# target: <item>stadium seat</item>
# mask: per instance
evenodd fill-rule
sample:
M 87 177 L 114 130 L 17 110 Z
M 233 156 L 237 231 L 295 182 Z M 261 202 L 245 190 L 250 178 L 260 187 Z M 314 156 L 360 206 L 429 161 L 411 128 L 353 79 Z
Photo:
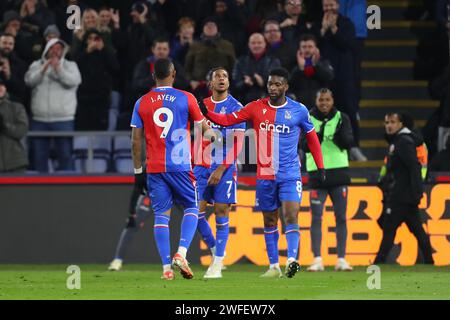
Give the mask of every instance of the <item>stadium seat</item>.
M 113 156 L 113 160 L 115 171 L 121 173 L 128 173 L 133 172 L 133 166 L 131 154 L 131 144 L 129 136 L 118 136 L 114 138 Z
M 74 137 L 73 147 L 74 153 L 74 159 L 75 169 L 77 172 L 92 173 L 106 173 L 109 169 L 110 165 L 111 145 L 111 137 L 97 136 L 92 137 L 84 136 Z M 90 168 L 89 166 L 88 159 L 89 139 L 93 139 L 91 140 L 93 151 L 93 158 L 92 163 Z

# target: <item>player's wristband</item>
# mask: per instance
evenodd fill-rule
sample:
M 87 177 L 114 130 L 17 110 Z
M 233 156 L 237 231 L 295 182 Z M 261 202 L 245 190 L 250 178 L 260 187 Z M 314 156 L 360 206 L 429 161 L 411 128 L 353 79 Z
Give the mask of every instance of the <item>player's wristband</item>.
M 141 167 L 137 169 L 135 167 L 134 169 L 134 174 L 141 174 L 143 171 L 143 167 Z

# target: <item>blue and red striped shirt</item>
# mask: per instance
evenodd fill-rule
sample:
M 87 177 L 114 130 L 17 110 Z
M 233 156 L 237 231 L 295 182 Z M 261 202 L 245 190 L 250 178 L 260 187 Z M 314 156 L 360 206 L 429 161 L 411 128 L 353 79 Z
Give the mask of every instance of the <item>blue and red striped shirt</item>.
M 156 173 L 189 171 L 192 169 L 191 164 L 191 150 L 190 121 L 201 122 L 204 118 L 200 111 L 198 104 L 195 98 L 191 93 L 170 87 L 157 87 L 139 99 L 135 104 L 131 121 L 131 127 L 140 128 L 144 128 L 146 143 L 146 160 L 148 173 Z

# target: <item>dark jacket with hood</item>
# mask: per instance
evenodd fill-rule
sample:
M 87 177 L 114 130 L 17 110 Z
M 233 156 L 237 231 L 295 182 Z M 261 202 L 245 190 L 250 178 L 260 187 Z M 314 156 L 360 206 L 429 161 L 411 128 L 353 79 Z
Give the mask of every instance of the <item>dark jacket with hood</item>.
M 94 29 L 90 29 L 85 33 L 82 44 L 83 50 L 78 56 L 76 60 L 83 80 L 78 90 L 78 95 L 79 103 L 82 104 L 87 101 L 93 103 L 109 103 L 110 95 L 113 88 L 113 78 L 119 73 L 119 64 L 112 49 L 105 44 L 104 48 L 101 50 L 96 50 L 90 53 L 86 52 L 87 44 L 87 39 L 91 33 L 101 36 L 100 32 Z
M 351 184 L 348 166 L 343 168 L 327 169 L 325 167 L 326 177 L 325 182 L 321 182 L 316 170 L 309 173 L 310 175 L 309 186 L 314 189 L 327 188 Z M 345 113 L 341 112 L 341 122 L 337 125 L 333 140 L 334 144 L 341 149 L 350 149 L 353 142 L 353 135 L 349 117 Z M 309 111 L 311 116 L 323 122 L 324 124 L 334 118 L 338 110 L 334 108 L 326 115 L 319 111 L 316 106 Z M 305 152 L 309 152 L 306 142 L 306 139 L 302 139 L 302 148 Z M 323 127 L 317 134 L 320 142 L 322 143 L 323 139 Z
M 2 98 L 0 98 L 0 172 L 5 172 L 26 167 L 28 164 L 27 154 L 23 144 L 21 143 L 21 139 L 27 134 L 28 128 L 28 118 L 24 107 L 20 104 L 9 100 L 8 93 Z
M 416 147 L 418 143 L 418 136 L 409 129 L 405 127 L 395 134 L 386 136 L 389 145 L 388 150 L 386 168 L 386 174 L 381 181 L 380 185 L 383 191 L 384 196 L 383 200 L 386 206 L 390 207 L 403 206 L 417 206 L 420 202 L 423 191 L 423 186 L 421 174 L 421 167 L 417 158 Z

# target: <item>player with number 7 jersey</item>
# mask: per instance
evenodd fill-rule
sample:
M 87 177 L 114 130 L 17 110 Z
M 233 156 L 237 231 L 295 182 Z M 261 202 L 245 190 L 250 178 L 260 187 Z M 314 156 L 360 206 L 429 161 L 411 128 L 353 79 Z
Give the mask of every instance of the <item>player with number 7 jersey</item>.
M 198 216 L 198 204 L 196 182 L 191 165 L 191 149 L 190 122 L 201 123 L 203 131 L 210 129 L 205 123 L 196 100 L 192 94 L 172 87 L 176 72 L 172 62 L 167 59 L 158 59 L 154 67 L 154 75 L 156 82 L 156 87 L 138 100 L 135 104 L 131 121 L 133 161 L 137 183 L 146 180 L 138 177 L 142 174 L 142 166 L 140 158 L 141 138 L 145 133 L 146 147 L 146 159 L 147 183 L 155 218 L 154 223 L 154 235 L 163 265 L 163 278 L 169 280 L 174 279 L 172 265 L 178 267 L 183 277 L 188 279 L 192 278 L 193 274 L 186 259 L 186 254 L 197 228 Z M 170 213 L 174 202 L 182 206 L 184 210 L 178 251 L 171 261 L 169 227 Z

